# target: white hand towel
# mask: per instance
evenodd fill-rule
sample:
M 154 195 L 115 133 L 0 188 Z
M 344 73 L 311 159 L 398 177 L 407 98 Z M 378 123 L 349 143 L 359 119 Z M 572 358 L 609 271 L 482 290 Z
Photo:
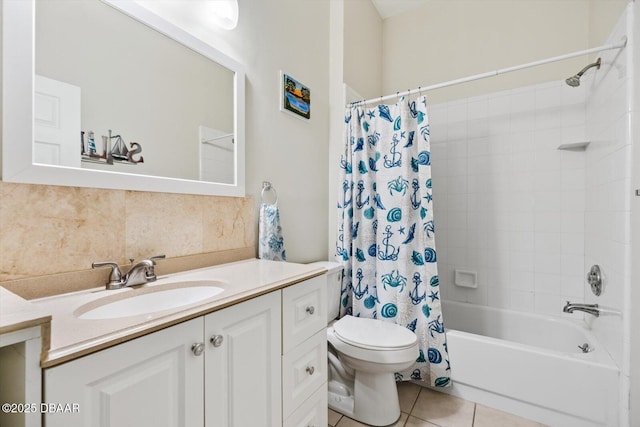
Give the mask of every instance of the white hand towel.
M 270 204 L 262 203 L 260 207 L 259 222 L 259 258 L 263 259 L 281 261 L 286 261 L 286 256 L 280 221 L 279 211 L 276 204 Z

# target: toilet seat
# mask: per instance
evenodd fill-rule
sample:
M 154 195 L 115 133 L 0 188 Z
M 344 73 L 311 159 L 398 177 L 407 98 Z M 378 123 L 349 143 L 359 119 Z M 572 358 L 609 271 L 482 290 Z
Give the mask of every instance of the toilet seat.
M 380 351 L 399 350 L 407 349 L 416 345 L 417 339 L 416 335 L 411 331 L 399 325 L 392 323 L 374 319 L 355 317 L 347 315 L 342 318 L 333 324 L 333 329 L 336 337 L 345 343 L 363 349 Z

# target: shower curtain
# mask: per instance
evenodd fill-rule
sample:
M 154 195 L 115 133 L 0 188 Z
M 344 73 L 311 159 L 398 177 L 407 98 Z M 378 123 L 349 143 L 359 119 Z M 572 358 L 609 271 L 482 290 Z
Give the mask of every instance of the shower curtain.
M 343 264 L 345 273 L 341 293 L 341 316 L 347 314 L 393 322 L 406 327 L 415 332 L 418 338 L 420 351 L 414 366 L 395 375 L 397 380 L 421 380 L 436 386 L 447 386 L 450 382 L 450 368 L 440 302 L 431 183 L 429 128 L 425 96 L 412 101 L 402 98 L 395 105 L 355 106 L 347 109 L 345 117 L 344 152 L 341 158 L 341 191 L 338 200 L 338 233 L 336 257 Z

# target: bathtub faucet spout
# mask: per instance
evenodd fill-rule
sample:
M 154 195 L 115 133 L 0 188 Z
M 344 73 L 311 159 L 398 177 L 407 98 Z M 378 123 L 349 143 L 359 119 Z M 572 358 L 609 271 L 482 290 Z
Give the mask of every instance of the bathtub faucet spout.
M 562 311 L 568 313 L 572 313 L 575 311 L 582 311 L 586 313 L 590 314 L 596 317 L 598 317 L 600 313 L 598 306 L 598 304 L 590 304 L 572 303 L 568 301 L 567 302 Z

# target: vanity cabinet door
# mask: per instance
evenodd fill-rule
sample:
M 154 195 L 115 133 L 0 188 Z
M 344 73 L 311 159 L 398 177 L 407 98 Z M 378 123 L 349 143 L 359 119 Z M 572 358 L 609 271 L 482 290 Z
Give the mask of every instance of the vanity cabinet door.
M 46 370 L 44 374 L 44 401 L 50 404 L 77 404 L 80 411 L 67 413 L 53 412 L 45 414 L 45 426 L 50 427 L 96 426 L 105 427 L 151 427 L 202 426 L 204 422 L 202 409 L 204 403 L 202 381 L 204 372 L 203 355 L 191 349 L 193 344 L 203 343 L 203 318 L 197 318 Z
M 281 396 L 281 307 L 280 292 L 273 292 L 262 296 L 205 316 L 205 426 L 210 427 L 273 427 L 282 425 Z

